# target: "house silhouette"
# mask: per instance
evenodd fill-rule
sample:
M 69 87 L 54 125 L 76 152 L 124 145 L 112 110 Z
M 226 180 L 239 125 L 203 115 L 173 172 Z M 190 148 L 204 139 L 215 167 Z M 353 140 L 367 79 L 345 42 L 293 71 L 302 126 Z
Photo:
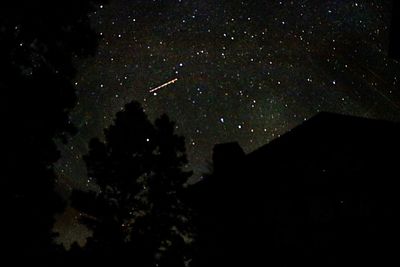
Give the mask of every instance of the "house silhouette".
M 298 266 L 384 266 L 392 265 L 399 261 L 397 255 L 399 250 L 398 237 L 399 188 L 398 184 L 400 160 L 400 123 L 367 119 L 328 113 L 320 113 L 277 139 L 253 152 L 246 155 L 237 143 L 215 145 L 213 157 L 214 171 L 191 188 L 190 199 L 197 214 L 199 233 L 198 250 L 195 258 L 196 266 Z

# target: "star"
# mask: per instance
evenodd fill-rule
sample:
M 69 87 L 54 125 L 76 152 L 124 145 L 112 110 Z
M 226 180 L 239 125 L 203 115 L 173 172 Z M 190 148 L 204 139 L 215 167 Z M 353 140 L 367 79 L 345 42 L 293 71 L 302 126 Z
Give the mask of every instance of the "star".
M 183 1 L 137 1 L 115 0 L 108 5 L 99 6 L 92 18 L 96 31 L 101 33 L 98 52 L 93 58 L 79 63 L 79 70 L 75 84 L 79 97 L 79 103 L 71 115 L 71 120 L 80 130 L 67 147 L 62 147 L 62 158 L 58 165 L 58 170 L 63 170 L 65 179 L 74 179 L 76 186 L 84 188 L 88 186 L 84 163 L 80 155 L 86 154 L 88 141 L 95 136 L 102 136 L 104 128 L 110 125 L 117 111 L 133 99 L 141 102 L 148 116 L 153 120 L 166 112 L 177 125 L 177 132 L 185 137 L 190 166 L 194 173 L 193 179 L 198 179 L 207 169 L 205 162 L 209 160 L 213 146 L 217 143 L 238 141 L 246 152 L 250 152 L 276 138 L 322 110 L 371 118 L 394 120 L 400 118 L 398 81 L 400 65 L 386 57 L 387 38 L 391 13 L 389 1 L 372 0 L 362 4 L 355 1 L 276 1 L 272 0 L 214 1 L 203 0 Z

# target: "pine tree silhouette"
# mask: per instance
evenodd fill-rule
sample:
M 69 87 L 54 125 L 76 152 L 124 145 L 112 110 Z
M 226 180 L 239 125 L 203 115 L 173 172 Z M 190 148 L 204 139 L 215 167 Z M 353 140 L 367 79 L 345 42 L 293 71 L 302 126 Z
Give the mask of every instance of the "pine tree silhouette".
M 154 126 L 149 120 L 139 104 L 134 101 L 125 106 L 124 110 L 117 113 L 114 124 L 105 130 L 105 142 L 93 138 L 89 145 L 89 152 L 84 158 L 87 166 L 88 174 L 99 185 L 99 192 L 87 192 L 77 191 L 73 193 L 72 202 L 74 207 L 82 212 L 81 221 L 93 231 L 93 236 L 88 241 L 84 249 L 87 256 L 92 258 L 91 263 L 117 266 L 129 260 L 138 266 L 183 266 L 188 259 L 192 230 L 189 223 L 190 211 L 182 200 L 182 196 L 185 189 L 184 184 L 192 173 L 181 170 L 187 162 L 185 151 L 184 138 L 174 134 L 175 124 L 165 115 L 155 121 Z
M 0 210 L 2 211 L 0 223 L 2 245 L 0 256 L 5 263 L 10 259 L 13 265 L 18 266 L 28 261 L 30 265 L 50 265 L 50 252 L 58 249 L 51 244 L 54 235 L 52 231 L 55 213 L 63 210 L 63 201 L 54 191 L 55 176 L 53 166 L 60 156 L 54 141 L 57 137 L 65 141 L 68 135 L 74 133 L 74 128 L 68 118 L 68 113 L 75 106 L 76 98 L 72 82 L 75 72 L 73 61 L 93 53 L 98 39 L 90 26 L 88 14 L 93 10 L 93 6 L 97 1 L 38 1 L 19 0 L 3 2 L 0 11 L 0 97 L 1 101 L 0 110 L 2 117 L 2 137 L 0 145 L 6 160 L 2 162 L 2 172 L 0 182 Z

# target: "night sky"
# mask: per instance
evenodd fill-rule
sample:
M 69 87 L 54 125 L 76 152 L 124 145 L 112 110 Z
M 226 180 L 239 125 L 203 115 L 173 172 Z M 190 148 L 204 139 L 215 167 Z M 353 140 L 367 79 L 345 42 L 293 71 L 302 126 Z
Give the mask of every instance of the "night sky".
M 300 1 L 175 0 L 153 1 L 113 0 L 109 5 L 99 6 L 92 18 L 94 28 L 102 36 L 96 56 L 77 63 L 79 72 L 75 83 L 79 99 L 79 103 L 71 115 L 71 119 L 79 129 L 79 133 L 71 139 L 67 147 L 62 147 L 63 156 L 57 167 L 60 176 L 59 188 L 67 188 L 66 193 L 72 188 L 92 188 L 93 183 L 86 177 L 85 166 L 80 157 L 87 151 L 87 143 L 90 138 L 102 135 L 103 129 L 111 123 L 116 112 L 127 103 L 133 100 L 140 101 L 151 120 L 166 112 L 177 124 L 177 132 L 185 136 L 190 169 L 194 170 L 196 179 L 207 170 L 214 144 L 232 141 L 238 141 L 245 151 L 249 152 L 265 144 L 321 111 L 327 111 L 381 119 L 400 120 L 400 93 L 398 89 L 400 74 L 400 65 L 387 57 L 388 37 L 391 15 L 391 1 L 360 1 L 340 0 L 334 1 L 306 0 Z M 63 238 L 70 240 L 83 235 L 75 223 L 63 222 Z M 148 91 L 175 79 L 179 80 L 153 93 Z

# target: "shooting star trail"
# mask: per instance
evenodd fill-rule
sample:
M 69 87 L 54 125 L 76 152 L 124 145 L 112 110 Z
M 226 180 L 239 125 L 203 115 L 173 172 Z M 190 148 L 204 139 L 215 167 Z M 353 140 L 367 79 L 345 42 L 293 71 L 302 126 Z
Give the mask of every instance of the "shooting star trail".
M 159 86 L 150 90 L 149 92 L 151 93 L 163 88 L 178 81 L 178 78 L 176 78 Z

